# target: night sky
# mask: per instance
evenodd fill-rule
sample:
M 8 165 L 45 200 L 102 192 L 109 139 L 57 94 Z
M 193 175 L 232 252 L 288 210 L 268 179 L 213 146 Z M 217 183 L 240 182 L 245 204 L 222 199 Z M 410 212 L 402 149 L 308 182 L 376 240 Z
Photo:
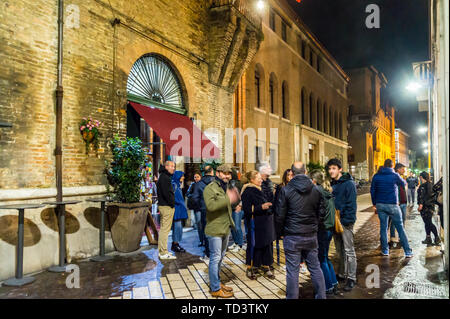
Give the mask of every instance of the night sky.
M 426 141 L 426 136 L 418 133 L 418 126 L 426 126 L 426 112 L 419 113 L 416 98 L 404 88 L 412 77 L 412 62 L 429 60 L 428 45 L 428 13 L 427 0 L 302 0 L 300 4 L 295 0 L 287 0 L 319 40 L 334 57 L 343 68 L 359 67 L 372 65 L 380 71 L 384 73 L 388 80 L 388 86 L 386 92 L 391 104 L 396 108 L 396 122 L 398 127 L 410 134 L 410 148 L 418 150 L 418 155 L 423 155 L 422 143 Z M 366 18 L 370 13 L 366 13 L 366 7 L 370 4 L 377 4 L 380 8 L 380 28 L 368 29 L 365 24 Z

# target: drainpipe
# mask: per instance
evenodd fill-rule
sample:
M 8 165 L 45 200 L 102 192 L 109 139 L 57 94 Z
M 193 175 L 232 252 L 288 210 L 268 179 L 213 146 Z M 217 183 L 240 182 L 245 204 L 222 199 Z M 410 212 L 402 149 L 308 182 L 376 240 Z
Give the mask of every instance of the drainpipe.
M 55 149 L 56 171 L 56 175 L 57 201 L 62 201 L 62 156 L 62 109 L 63 95 L 62 76 L 63 54 L 63 23 L 64 1 L 60 0 L 58 2 L 58 51 L 57 74 L 56 102 L 56 144 Z

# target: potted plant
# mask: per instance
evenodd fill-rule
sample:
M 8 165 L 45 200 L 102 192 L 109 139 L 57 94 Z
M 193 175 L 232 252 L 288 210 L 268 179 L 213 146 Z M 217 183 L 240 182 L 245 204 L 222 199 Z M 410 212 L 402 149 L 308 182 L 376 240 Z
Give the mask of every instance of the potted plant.
M 112 151 L 113 158 L 112 162 L 107 164 L 105 171 L 109 184 L 113 189 L 111 192 L 112 201 L 108 208 L 108 215 L 110 223 L 111 234 L 113 242 L 117 250 L 121 252 L 131 252 L 139 249 L 142 236 L 146 223 L 149 206 L 149 202 L 140 202 L 140 189 L 142 178 L 142 170 L 145 160 L 145 151 L 143 150 L 141 141 L 137 138 L 128 138 L 121 140 L 116 136 L 109 145 Z
M 102 121 L 94 120 L 89 116 L 89 119 L 85 117 L 82 120 L 79 125 L 79 129 L 86 146 L 86 154 L 88 154 L 90 145 L 93 145 L 95 151 L 98 151 L 99 145 L 99 139 L 101 135 L 100 129 L 103 125 Z

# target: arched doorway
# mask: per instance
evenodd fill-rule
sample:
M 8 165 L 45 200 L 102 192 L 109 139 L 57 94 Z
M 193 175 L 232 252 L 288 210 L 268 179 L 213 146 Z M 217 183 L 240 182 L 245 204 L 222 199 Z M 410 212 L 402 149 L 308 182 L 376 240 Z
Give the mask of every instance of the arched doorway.
M 150 53 L 142 56 L 134 63 L 130 71 L 127 81 L 127 97 L 128 101 L 135 102 L 144 105 L 183 115 L 187 114 L 186 99 L 186 92 L 181 77 L 176 69 L 171 62 L 159 54 Z M 160 163 L 169 158 L 165 153 L 164 143 L 156 133 L 132 107 L 127 107 L 127 137 L 139 137 L 143 143 L 144 147 L 148 148 L 151 154 L 154 172 L 158 170 Z

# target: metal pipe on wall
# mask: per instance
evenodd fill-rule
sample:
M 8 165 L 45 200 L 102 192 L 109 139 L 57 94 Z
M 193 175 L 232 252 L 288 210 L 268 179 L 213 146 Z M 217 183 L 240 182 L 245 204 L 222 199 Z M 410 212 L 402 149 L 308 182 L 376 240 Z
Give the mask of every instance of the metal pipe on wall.
M 63 29 L 64 21 L 63 23 L 64 13 L 64 0 L 58 0 L 58 51 L 57 74 L 56 102 L 56 134 L 55 157 L 56 181 L 57 197 L 57 201 L 62 201 L 63 194 L 62 193 L 62 113 L 63 91 L 62 78 L 63 56 Z

